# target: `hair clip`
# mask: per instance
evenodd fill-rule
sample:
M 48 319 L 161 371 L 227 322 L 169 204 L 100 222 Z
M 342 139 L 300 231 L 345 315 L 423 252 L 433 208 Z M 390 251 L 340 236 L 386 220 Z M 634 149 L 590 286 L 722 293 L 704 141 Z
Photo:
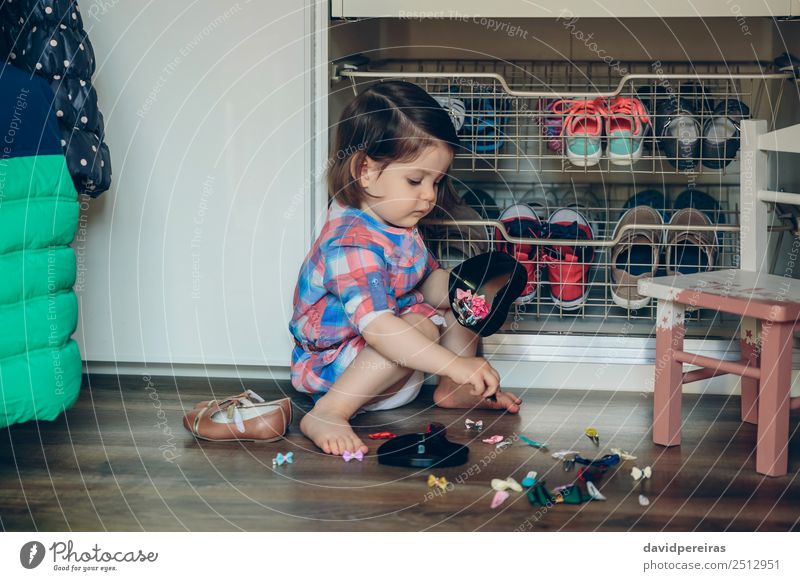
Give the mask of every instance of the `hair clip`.
M 561 450 L 551 454 L 551 457 L 555 459 L 562 460 L 568 456 L 573 456 L 578 454 L 578 451 L 568 450 Z
M 386 431 L 384 432 L 378 432 L 369 434 L 368 437 L 373 440 L 386 439 L 391 439 L 397 437 L 394 433 Z
M 555 499 L 545 486 L 545 481 L 539 481 L 526 493 L 530 504 L 534 506 L 543 506 L 548 507 L 555 504 Z
M 634 466 L 631 471 L 631 475 L 635 482 L 640 482 L 640 490 L 643 490 L 646 481 L 652 477 L 652 470 L 650 466 L 648 466 L 643 469 Z M 648 506 L 650 503 L 649 498 L 643 494 L 639 494 L 639 504 L 642 506 Z
M 494 435 L 487 438 L 481 440 L 485 443 L 488 444 L 496 444 L 503 441 L 504 440 L 504 436 L 500 435 Z
M 284 463 L 291 464 L 293 463 L 293 452 L 289 452 L 285 454 L 278 453 L 276 457 L 272 461 L 273 467 L 283 465 Z
M 463 100 L 454 97 L 447 95 L 449 96 L 435 96 L 433 97 L 446 112 L 447 112 L 456 131 L 459 131 L 463 126 L 466 119 L 466 106 Z
M 496 449 L 498 450 L 502 450 L 509 447 L 513 444 L 512 440 L 510 438 L 506 438 L 496 444 Z
M 496 478 L 491 480 L 491 486 L 493 490 L 500 491 L 510 489 L 516 492 L 522 492 L 522 486 L 512 478 L 508 476 L 505 480 Z
M 607 467 L 614 466 L 620 462 L 620 456 L 617 454 L 607 454 L 598 459 L 590 460 L 583 458 L 580 454 L 576 454 L 574 462 L 587 466 L 601 467 L 599 466 Z
M 429 488 L 437 487 L 444 492 L 448 484 L 447 479 L 443 476 L 438 478 L 432 474 L 428 476 L 427 484 Z
M 560 451 L 553 454 L 552 453 L 552 457 L 558 459 L 562 460 L 564 470 L 569 471 L 573 468 L 576 461 L 576 457 L 578 457 L 578 452 L 574 451 Z
M 638 458 L 629 452 L 625 450 L 618 448 L 611 448 L 611 452 L 615 454 L 619 455 L 622 460 L 635 460 Z
M 474 421 L 470 419 L 465 419 L 465 429 L 470 430 L 482 431 L 483 427 L 483 421 L 481 420 Z
M 536 448 L 543 449 L 547 449 L 547 444 L 536 441 L 529 438 L 523 435 L 519 435 L 519 439 L 528 445 Z
M 637 467 L 633 467 L 631 471 L 631 475 L 634 481 L 643 481 L 650 478 L 652 474 L 652 470 L 650 466 L 648 466 L 643 469 Z
M 509 493 L 504 490 L 498 490 L 494 495 L 491 502 L 490 506 L 493 510 L 498 507 L 509 498 Z
M 597 446 L 599 446 L 599 435 L 597 429 L 590 427 L 585 429 L 585 435 Z
M 591 496 L 583 494 L 579 486 L 575 484 L 571 484 L 558 487 L 554 490 L 555 496 L 555 503 L 574 504 L 574 505 L 581 504 L 592 499 Z
M 536 479 L 538 475 L 536 471 L 529 471 L 526 476 L 522 481 L 522 486 L 529 488 L 536 484 Z
M 484 295 L 473 295 L 471 290 L 456 289 L 456 296 L 451 305 L 454 313 L 457 317 L 459 323 L 465 326 L 470 326 L 486 318 L 489 313 L 489 306 L 486 301 Z
M 364 454 L 360 449 L 354 453 L 347 451 L 343 452 L 343 458 L 345 462 L 349 462 L 354 459 L 359 461 L 359 462 L 363 461 Z
M 599 491 L 592 481 L 587 481 L 586 483 L 587 493 L 591 496 L 592 500 L 602 501 L 607 500 L 605 496 Z

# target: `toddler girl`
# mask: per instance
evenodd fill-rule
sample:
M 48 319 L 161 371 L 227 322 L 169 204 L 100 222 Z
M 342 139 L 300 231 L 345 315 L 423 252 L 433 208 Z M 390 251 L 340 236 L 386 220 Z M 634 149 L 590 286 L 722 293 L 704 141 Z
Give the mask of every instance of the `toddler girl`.
M 294 312 L 289 326 L 296 343 L 291 360 L 291 380 L 295 388 L 314 397 L 316 406 L 301 420 L 301 431 L 327 454 L 368 451 L 347 422 L 359 410 L 372 411 L 396 408 L 413 400 L 419 393 L 425 373 L 441 376 L 433 401 L 441 407 L 504 409 L 516 414 L 522 400 L 499 390 L 499 374 L 485 359 L 475 356 L 479 336 L 457 323 L 449 308 L 448 289 L 449 272 L 439 268 L 420 236 L 416 224 L 439 204 L 453 196 L 447 175 L 459 140 L 448 114 L 427 92 L 412 83 L 390 81 L 370 86 L 351 102 L 342 113 L 328 177 L 331 201 L 326 223 L 302 265 L 294 295 Z M 496 401 L 485 400 L 494 394 Z

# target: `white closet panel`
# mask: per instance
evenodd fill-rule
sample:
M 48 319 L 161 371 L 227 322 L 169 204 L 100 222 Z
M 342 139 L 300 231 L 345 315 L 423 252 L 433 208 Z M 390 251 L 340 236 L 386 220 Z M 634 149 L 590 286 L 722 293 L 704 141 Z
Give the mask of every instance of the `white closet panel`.
M 287 325 L 297 271 L 311 238 L 306 179 L 309 169 L 310 38 L 306 3 L 237 2 L 233 0 L 201 0 L 197 2 L 127 2 L 84 8 L 83 16 L 98 59 L 95 83 L 106 122 L 106 139 L 112 154 L 113 186 L 102 198 L 89 202 L 75 246 L 81 263 L 78 284 L 81 318 L 77 335 L 85 361 L 288 366 L 291 346 Z

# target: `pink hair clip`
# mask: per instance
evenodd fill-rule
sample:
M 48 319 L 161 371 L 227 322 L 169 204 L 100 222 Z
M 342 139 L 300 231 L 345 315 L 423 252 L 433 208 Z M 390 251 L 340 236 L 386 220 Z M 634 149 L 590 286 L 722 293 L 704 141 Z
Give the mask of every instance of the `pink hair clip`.
M 484 295 L 473 295 L 471 290 L 456 289 L 456 297 L 452 304 L 454 312 L 457 316 L 460 323 L 468 326 L 486 318 L 489 313 L 489 305 L 486 301 Z
M 489 437 L 482 440 L 482 442 L 486 443 L 487 444 L 497 444 L 503 441 L 504 441 L 504 436 L 500 435 L 494 435 Z
M 490 505 L 491 508 L 494 509 L 498 507 L 509 498 L 509 493 L 504 490 L 498 490 L 494 495 Z
M 349 462 L 354 459 L 359 461 L 363 461 L 364 456 L 363 451 L 359 450 L 354 453 L 347 451 L 343 452 L 343 458 L 345 462 Z

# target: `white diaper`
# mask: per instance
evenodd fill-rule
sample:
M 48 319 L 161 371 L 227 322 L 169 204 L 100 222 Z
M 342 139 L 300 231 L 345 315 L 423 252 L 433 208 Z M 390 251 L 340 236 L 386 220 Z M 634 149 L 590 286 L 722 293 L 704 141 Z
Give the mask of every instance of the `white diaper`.
M 420 371 L 414 371 L 410 376 L 405 384 L 395 393 L 389 397 L 372 404 L 362 406 L 361 411 L 380 411 L 398 408 L 407 404 L 414 400 L 418 395 L 421 390 L 424 380 L 424 373 Z
M 367 411 L 381 411 L 393 409 L 404 406 L 412 401 L 418 396 L 423 384 L 425 374 L 421 371 L 415 370 L 409 377 L 405 384 L 394 394 L 389 397 L 372 404 L 368 404 L 362 407 L 356 414 Z M 446 327 L 445 319 L 441 315 L 437 314 L 429 317 L 432 322 L 438 326 L 442 327 Z

